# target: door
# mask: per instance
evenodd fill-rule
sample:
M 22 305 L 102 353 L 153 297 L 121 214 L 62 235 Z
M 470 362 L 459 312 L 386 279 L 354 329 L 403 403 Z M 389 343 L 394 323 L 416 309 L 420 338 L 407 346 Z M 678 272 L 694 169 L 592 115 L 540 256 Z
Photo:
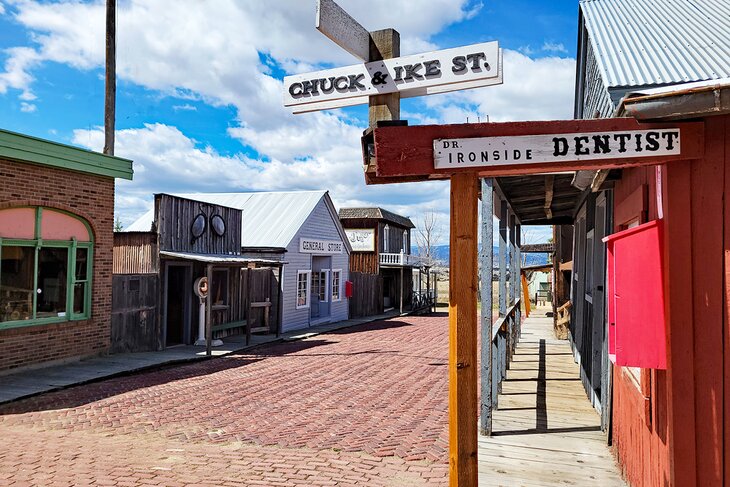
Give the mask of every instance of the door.
M 312 273 L 311 278 L 312 296 L 310 310 L 310 316 L 311 320 L 321 321 L 326 320 L 330 317 L 331 294 L 330 289 L 330 275 L 331 257 L 312 257 Z
M 185 266 L 168 265 L 166 275 L 166 333 L 165 345 L 170 346 L 184 343 L 185 336 L 186 308 L 186 299 L 188 290 L 185 286 L 187 270 Z

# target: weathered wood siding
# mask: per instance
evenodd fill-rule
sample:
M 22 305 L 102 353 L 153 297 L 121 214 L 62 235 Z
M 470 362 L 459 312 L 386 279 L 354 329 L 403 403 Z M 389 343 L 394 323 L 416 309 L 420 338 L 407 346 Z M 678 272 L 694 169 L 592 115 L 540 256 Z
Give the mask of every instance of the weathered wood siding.
M 350 256 L 350 268 L 351 272 L 356 272 L 372 274 L 378 274 L 379 270 L 378 254 L 374 252 L 352 252 Z
M 583 118 L 587 119 L 594 118 L 605 118 L 610 117 L 613 113 L 614 107 L 607 89 L 603 81 L 590 40 L 587 41 L 586 61 L 586 68 L 584 83 L 585 89 L 583 99 Z
M 242 225 L 241 210 L 161 194 L 156 196 L 155 201 L 156 226 L 160 237 L 159 244 L 160 250 L 214 254 L 239 254 L 241 250 L 241 231 Z M 202 235 L 197 239 L 192 236 L 192 225 L 195 218 L 200 214 L 204 215 L 206 220 L 206 228 Z M 215 215 L 220 215 L 225 222 L 226 230 L 223 236 L 219 236 L 211 229 L 211 218 Z
M 157 234 L 152 232 L 114 232 L 113 257 L 113 274 L 155 274 L 159 273 L 160 266 L 157 239 Z
M 350 316 L 352 318 L 376 315 L 383 313 L 383 288 L 383 280 L 380 275 L 370 273 L 350 272 L 350 279 L 353 283 L 353 295 L 349 302 Z
M 328 240 L 343 240 L 337 229 L 338 222 L 334 219 L 323 197 L 289 244 L 284 259 L 288 263 L 284 266 L 283 309 L 283 332 L 308 327 L 310 322 L 310 312 L 309 308 L 296 309 L 296 298 L 297 270 L 311 270 L 312 254 L 299 253 L 299 238 L 304 237 Z M 342 282 L 349 280 L 349 254 L 344 249 L 341 254 L 332 254 L 331 269 L 342 269 Z M 331 302 L 330 316 L 332 321 L 344 320 L 348 318 L 349 307 L 347 298 L 343 295 L 340 301 Z
M 162 346 L 157 304 L 159 299 L 159 278 L 157 274 L 134 275 L 114 274 L 112 280 L 111 344 L 109 353 L 118 353 L 160 350 Z
M 391 222 L 378 221 L 377 239 L 378 243 L 377 248 L 379 253 L 400 253 L 403 248 L 404 238 L 404 230 L 407 234 L 406 238 L 405 253 L 410 255 L 411 238 L 410 229 L 403 227 Z M 388 246 L 386 251 L 385 242 L 385 227 L 387 224 L 389 228 L 388 237 Z

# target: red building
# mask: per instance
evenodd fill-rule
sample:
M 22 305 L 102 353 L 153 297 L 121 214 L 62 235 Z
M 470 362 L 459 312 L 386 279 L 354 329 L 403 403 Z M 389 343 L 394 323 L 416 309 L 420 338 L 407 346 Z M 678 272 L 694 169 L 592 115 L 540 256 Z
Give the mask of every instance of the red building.
M 132 179 L 132 165 L 130 161 L 14 133 L 0 130 L 0 372 L 45 363 L 65 361 L 107 352 L 110 345 L 110 331 L 115 178 Z

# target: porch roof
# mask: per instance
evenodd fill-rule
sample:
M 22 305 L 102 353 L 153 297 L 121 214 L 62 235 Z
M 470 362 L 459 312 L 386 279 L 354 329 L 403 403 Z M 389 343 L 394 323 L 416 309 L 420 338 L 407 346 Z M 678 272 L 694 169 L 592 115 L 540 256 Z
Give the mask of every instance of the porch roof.
M 238 255 L 218 254 L 206 254 L 186 252 L 160 251 L 160 255 L 164 257 L 221 265 L 238 265 L 251 263 L 269 265 L 277 267 L 281 266 L 287 262 L 275 260 L 254 258 L 250 258 Z
M 508 202 L 521 224 L 538 225 L 569 224 L 573 222 L 573 213 L 579 202 L 583 192 L 572 185 L 574 173 L 535 174 L 522 176 L 496 177 L 496 187 L 499 194 Z

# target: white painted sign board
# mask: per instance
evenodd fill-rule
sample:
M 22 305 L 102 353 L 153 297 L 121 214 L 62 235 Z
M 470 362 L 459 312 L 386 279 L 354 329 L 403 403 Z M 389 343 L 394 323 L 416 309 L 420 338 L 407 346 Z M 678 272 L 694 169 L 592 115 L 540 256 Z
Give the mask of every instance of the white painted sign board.
M 322 240 L 306 238 L 300 238 L 300 243 L 299 250 L 301 253 L 320 254 L 341 254 L 343 251 L 344 242 L 329 240 Z
M 497 41 L 484 43 L 338 68 L 284 77 L 284 105 L 303 108 L 299 112 L 341 107 L 368 102 L 369 96 L 399 92 L 403 98 L 498 84 L 502 84 L 501 54 Z M 318 104 L 311 107 L 305 105 Z
M 603 132 L 490 137 L 455 139 L 438 139 L 433 141 L 435 169 L 451 169 L 461 167 L 482 167 L 506 165 L 549 163 L 567 161 L 633 158 L 681 154 L 680 128 L 667 129 L 641 130 L 617 132 Z
M 369 51 L 370 35 L 368 31 L 332 0 L 318 0 L 316 8 L 316 18 L 315 25 L 317 29 L 327 37 L 351 54 L 363 61 L 368 61 L 369 57 Z
M 375 251 L 375 229 L 345 229 L 345 232 L 351 245 L 353 251 L 370 252 Z

